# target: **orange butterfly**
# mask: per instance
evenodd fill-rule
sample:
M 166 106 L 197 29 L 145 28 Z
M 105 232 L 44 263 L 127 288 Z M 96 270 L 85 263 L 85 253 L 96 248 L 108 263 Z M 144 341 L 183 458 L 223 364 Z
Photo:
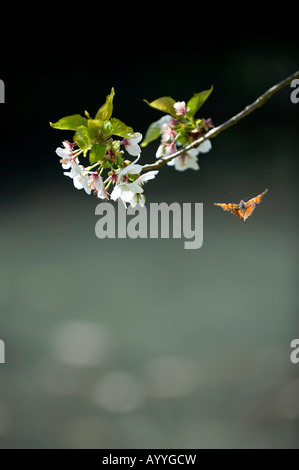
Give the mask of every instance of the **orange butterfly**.
M 256 205 L 260 203 L 262 199 L 262 197 L 268 190 L 269 189 L 264 189 L 266 190 L 259 195 L 253 198 L 246 202 L 245 203 L 242 199 L 239 204 L 227 203 L 229 204 L 221 203 L 215 203 L 213 204 L 222 207 L 225 211 L 229 211 L 234 214 L 245 222 L 248 217 L 252 214 L 256 206 Z

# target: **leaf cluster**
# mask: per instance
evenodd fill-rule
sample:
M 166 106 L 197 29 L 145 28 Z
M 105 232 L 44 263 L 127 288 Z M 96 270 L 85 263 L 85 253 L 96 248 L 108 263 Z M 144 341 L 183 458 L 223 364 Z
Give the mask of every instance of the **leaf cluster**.
M 100 161 L 102 162 L 104 167 L 114 166 L 111 163 L 117 163 L 117 159 L 121 157 L 122 153 L 119 149 L 119 141 L 114 141 L 111 136 L 116 136 L 124 138 L 131 138 L 134 132 L 132 128 L 120 120 L 112 116 L 113 110 L 113 99 L 115 95 L 113 86 L 110 93 L 106 98 L 106 101 L 98 110 L 93 119 L 86 110 L 84 116 L 77 114 L 66 116 L 53 123 L 50 122 L 51 127 L 57 129 L 75 131 L 73 140 L 82 151 L 85 158 L 88 154 L 90 166 Z
M 186 105 L 186 115 L 178 115 L 174 106 L 176 102 L 176 100 L 168 96 L 161 97 L 151 102 L 144 100 L 149 106 L 163 112 L 172 117 L 175 125 L 176 135 L 177 133 L 176 141 L 183 145 L 189 143 L 191 138 L 198 138 L 197 130 L 199 134 L 205 129 L 205 121 L 201 119 L 195 119 L 195 115 L 210 95 L 213 90 L 213 85 L 211 88 L 194 94 L 188 101 Z M 159 138 L 162 132 L 161 127 L 161 121 L 160 119 L 150 124 L 147 130 L 141 146 L 145 147 L 151 142 L 156 139 Z

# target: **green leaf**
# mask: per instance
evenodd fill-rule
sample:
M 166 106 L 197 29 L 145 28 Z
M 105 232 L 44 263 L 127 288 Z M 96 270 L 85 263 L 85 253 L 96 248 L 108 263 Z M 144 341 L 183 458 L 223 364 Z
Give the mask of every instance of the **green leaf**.
M 99 120 L 93 119 L 89 119 L 88 122 L 88 127 L 93 135 L 94 139 L 98 139 L 99 135 L 99 133 L 103 125 L 103 122 Z
M 173 98 L 169 97 L 162 97 L 150 102 L 146 100 L 144 100 L 150 107 L 154 108 L 171 115 L 175 117 L 176 113 L 174 107 L 173 107 L 176 102 Z
M 52 123 L 50 122 L 51 127 L 53 128 L 65 130 L 76 130 L 78 127 L 87 125 L 87 119 L 79 114 L 74 114 L 76 115 L 67 116 L 62 118 L 58 121 L 56 123 Z
M 128 138 L 131 137 L 134 132 L 132 128 L 116 118 L 112 118 L 108 121 L 104 123 L 101 129 L 101 132 L 106 136 L 104 137 L 108 138 L 112 135 L 116 135 L 124 138 Z
M 100 142 L 99 143 L 95 143 L 93 144 L 89 154 L 89 157 L 90 165 L 92 165 L 100 160 L 102 160 L 106 152 L 107 146 Z
M 106 102 L 99 109 L 95 117 L 96 120 L 106 121 L 109 120 L 112 114 L 113 108 L 113 98 L 115 94 L 114 89 L 112 86 L 111 92 L 106 98 Z
M 142 148 L 143 147 L 147 146 L 150 142 L 158 138 L 161 134 L 161 125 L 160 120 L 153 122 L 148 128 L 146 132 L 146 134 L 141 144 Z
M 108 168 L 112 170 L 113 170 L 114 166 L 114 164 L 110 161 L 106 159 L 104 159 L 101 165 L 101 168 L 104 169 L 108 169 Z
M 83 149 L 83 155 L 86 156 L 86 154 L 90 146 L 91 141 L 92 137 L 93 137 L 91 132 L 88 128 L 84 126 L 79 126 L 81 127 L 78 127 L 74 136 L 74 140 L 77 144 L 82 151 Z
M 190 109 L 187 112 L 188 116 L 194 116 L 210 95 L 213 90 L 213 85 L 209 90 L 205 90 L 198 93 L 195 93 L 191 99 L 188 102 L 186 107 Z

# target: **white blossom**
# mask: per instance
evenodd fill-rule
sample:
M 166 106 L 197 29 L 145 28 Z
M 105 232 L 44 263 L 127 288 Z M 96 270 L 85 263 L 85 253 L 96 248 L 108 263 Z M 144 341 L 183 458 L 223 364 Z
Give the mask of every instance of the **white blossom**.
M 72 146 L 68 141 L 64 141 L 63 144 L 64 148 L 58 147 L 56 150 L 56 154 L 61 158 L 60 162 L 62 165 L 63 169 L 67 169 L 71 168 L 73 162 L 79 163 L 78 159 L 72 148 Z
M 164 148 L 166 147 L 162 144 L 160 144 L 156 152 L 156 158 L 158 159 L 162 157 L 164 153 Z
M 188 152 L 186 152 L 167 163 L 170 166 L 174 166 L 176 170 L 181 171 L 183 171 L 189 168 L 196 170 L 198 170 L 199 166 L 197 160 L 197 156 L 192 153 L 193 149 Z
M 141 207 L 144 207 L 145 205 L 145 198 L 144 194 L 135 194 L 133 198 L 130 202 L 130 205 L 134 208 L 139 203 Z
M 139 145 L 137 144 L 141 141 L 142 137 L 142 134 L 138 132 L 135 132 L 131 138 L 125 138 L 121 141 L 121 145 L 122 144 L 125 146 L 126 150 L 130 155 L 135 156 L 139 155 L 141 153 L 141 149 Z
M 198 153 L 206 153 L 212 149 L 211 141 L 207 139 L 195 149 L 198 150 Z
M 140 176 L 135 182 L 142 185 L 146 182 L 152 179 L 154 179 L 157 174 L 158 174 L 158 170 L 151 170 L 153 171 L 149 171 Z
M 184 171 L 189 168 L 196 170 L 200 169 L 199 168 L 197 155 L 200 153 L 206 153 L 212 148 L 210 140 L 205 140 L 202 144 L 195 148 L 193 148 L 179 156 L 168 162 L 167 161 L 167 165 L 174 166 L 176 170 L 180 171 Z
M 79 189 L 84 189 L 87 194 L 91 194 L 91 190 L 88 184 L 89 176 L 89 174 L 87 170 L 82 165 L 78 165 L 76 162 L 72 162 L 71 165 L 71 171 L 69 172 L 64 172 L 64 175 L 68 176 L 73 179 L 73 183 L 76 188 Z
M 158 147 L 156 154 L 156 158 L 166 157 L 172 154 L 178 150 L 174 142 L 171 142 L 167 144 L 163 143 Z
M 116 200 L 121 199 L 126 208 L 126 203 L 130 203 L 134 207 L 137 203 L 139 198 L 137 196 L 144 192 L 142 185 L 146 182 L 154 178 L 159 171 L 149 171 L 138 178 L 133 182 L 123 182 L 116 185 L 113 190 L 111 194 L 111 199 Z M 144 202 L 144 198 L 142 198 L 142 202 Z
M 135 194 L 139 194 L 143 192 L 143 188 L 140 186 L 135 182 L 128 183 L 124 182 L 125 183 L 120 183 L 115 186 L 110 196 L 112 200 L 116 200 L 121 199 L 125 206 L 126 207 L 126 203 L 130 203 L 134 198 Z
M 96 195 L 100 198 L 105 199 L 107 198 L 107 193 L 101 176 L 96 172 L 95 173 L 91 173 L 88 180 L 88 185 L 90 189 L 95 191 Z
M 172 126 L 166 123 L 164 123 L 161 128 L 162 136 L 162 142 L 167 142 L 174 139 L 175 135 L 175 132 Z
M 177 102 L 173 105 L 175 109 L 177 115 L 185 115 L 187 110 L 185 101 L 181 101 L 183 102 Z
M 134 162 L 131 163 L 121 170 L 117 170 L 116 173 L 118 173 L 118 177 L 117 181 L 119 182 L 123 176 L 131 174 L 138 174 L 140 173 L 142 169 L 142 165 L 136 163 L 139 159 L 140 158 L 140 154 L 139 154 Z
M 164 124 L 166 124 L 170 126 L 172 126 L 174 122 L 174 118 L 170 115 L 164 115 L 156 122 L 159 123 L 159 124 L 161 131 Z

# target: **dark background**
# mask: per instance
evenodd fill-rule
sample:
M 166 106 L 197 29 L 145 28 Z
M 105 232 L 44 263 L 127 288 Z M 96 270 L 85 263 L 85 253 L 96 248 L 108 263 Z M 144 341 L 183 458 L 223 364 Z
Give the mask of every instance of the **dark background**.
M 74 188 L 71 181 L 64 177 L 55 150 L 72 132 L 54 130 L 48 125 L 63 116 L 88 111 L 93 116 L 113 85 L 116 92 L 113 115 L 144 134 L 149 124 L 163 115 L 142 102 L 166 95 L 185 102 L 195 93 L 214 85 L 214 91 L 197 116 L 212 119 L 216 126 L 234 115 L 270 87 L 298 69 L 298 39 L 285 34 L 234 37 L 211 35 L 190 36 L 157 34 L 156 40 L 142 40 L 132 33 L 113 47 L 112 36 L 104 48 L 84 36 L 84 48 L 62 46 L 39 50 L 20 46 L 0 59 L 0 78 L 5 81 L 6 103 L 0 106 L 1 199 L 0 334 L 6 345 L 6 364 L 0 366 L 0 440 L 2 448 L 80 447 L 105 448 L 230 448 L 289 448 L 298 446 L 299 390 L 298 365 L 290 363 L 290 340 L 298 338 L 297 263 L 298 220 L 296 211 L 298 171 L 298 106 L 290 101 L 291 88 L 287 86 L 261 108 L 213 140 L 211 152 L 199 157 L 200 171 L 178 172 L 167 166 L 145 188 L 147 202 L 204 202 L 204 245 L 198 250 L 183 250 L 183 240 L 98 240 L 94 233 L 96 198 Z M 270 190 L 247 224 L 213 206 L 213 202 L 232 202 L 261 193 L 266 187 Z M 157 141 L 142 151 L 141 164 L 154 161 Z

